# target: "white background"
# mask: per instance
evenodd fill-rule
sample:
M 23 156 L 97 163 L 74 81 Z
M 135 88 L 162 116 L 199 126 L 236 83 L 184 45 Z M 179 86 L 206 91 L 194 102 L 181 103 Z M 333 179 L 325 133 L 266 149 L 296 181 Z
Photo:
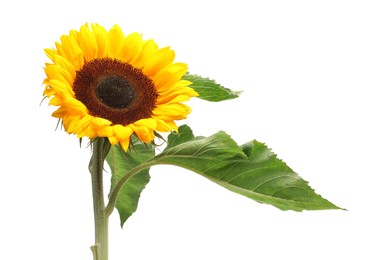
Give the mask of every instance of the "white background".
M 46 101 L 39 105 L 42 98 L 45 56 L 42 49 L 52 47 L 61 35 L 87 22 L 97 22 L 108 28 L 117 22 L 126 34 L 135 31 L 142 32 L 145 38 L 153 38 L 162 46 L 170 46 L 177 52 L 176 60 L 188 63 L 191 72 L 216 79 L 226 87 L 244 91 L 239 99 L 216 104 L 198 100 L 189 101 L 193 111 L 187 121 L 197 135 L 209 135 L 223 128 L 240 144 L 255 139 L 266 143 L 320 194 L 348 211 L 285 212 L 232 193 L 190 172 L 170 166 L 152 168 L 151 181 L 143 193 L 138 210 L 120 230 L 117 212 L 111 216 L 110 255 L 112 260 L 193 259 L 388 259 L 387 189 L 388 159 L 387 93 L 388 75 L 388 8 L 385 1 L 150 1 L 79 1 L 2 1 L 0 5 L 0 104 L 1 122 L 0 225 L 0 259 L 35 259 L 44 260 L 93 259 L 89 247 L 94 241 L 90 178 L 87 168 L 90 152 L 85 146 L 80 149 L 77 138 L 59 130 L 55 131 L 56 122 Z

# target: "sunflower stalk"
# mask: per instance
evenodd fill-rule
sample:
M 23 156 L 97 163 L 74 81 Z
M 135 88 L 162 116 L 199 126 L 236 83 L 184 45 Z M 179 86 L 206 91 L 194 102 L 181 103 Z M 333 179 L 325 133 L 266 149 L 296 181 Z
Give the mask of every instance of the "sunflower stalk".
M 95 232 L 95 244 L 91 248 L 93 255 L 93 260 L 108 260 L 108 227 L 109 217 L 106 213 L 104 198 L 103 179 L 103 168 L 104 160 L 110 148 L 110 144 L 107 138 L 97 138 L 92 141 L 92 155 L 89 166 L 89 170 L 91 174 L 92 184 L 93 206 L 94 210 Z

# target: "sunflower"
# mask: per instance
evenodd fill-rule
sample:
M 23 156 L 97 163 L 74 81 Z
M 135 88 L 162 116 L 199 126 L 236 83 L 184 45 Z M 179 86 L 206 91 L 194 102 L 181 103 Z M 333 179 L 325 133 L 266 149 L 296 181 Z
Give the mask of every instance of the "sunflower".
M 178 131 L 175 120 L 185 119 L 191 111 L 187 105 L 180 103 L 199 95 L 189 86 L 191 82 L 181 78 L 187 71 L 187 64 L 181 63 L 174 63 L 175 53 L 169 47 L 161 48 L 152 40 L 143 40 L 141 34 L 133 33 L 125 36 L 119 26 L 115 25 L 108 31 L 98 24 L 82 25 L 79 31 L 71 30 L 69 34 L 62 36 L 54 49 L 45 49 L 46 54 L 53 63 L 46 63 L 45 70 L 46 75 L 44 95 L 50 99 L 49 104 L 60 107 L 51 115 L 61 120 L 65 130 L 71 134 L 75 134 L 78 138 L 89 137 L 91 140 L 98 137 L 107 137 L 112 145 L 119 143 L 124 150 L 128 150 L 131 134 L 135 135 L 142 141 L 147 143 L 153 141 L 156 132 Z

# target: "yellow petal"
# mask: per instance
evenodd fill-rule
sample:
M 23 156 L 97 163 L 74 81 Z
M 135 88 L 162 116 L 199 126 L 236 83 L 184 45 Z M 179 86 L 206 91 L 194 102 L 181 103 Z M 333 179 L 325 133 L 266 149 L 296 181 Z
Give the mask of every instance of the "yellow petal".
M 78 126 L 77 126 L 79 130 L 78 132 L 81 133 L 87 129 L 90 131 L 92 129 L 88 129 L 90 124 L 91 124 L 93 117 L 89 115 L 82 117 L 78 122 Z M 90 133 L 89 134 L 90 136 Z
M 98 47 L 97 42 L 93 34 L 87 25 L 85 25 L 81 27 L 79 35 L 79 41 L 80 47 L 83 51 L 85 60 L 88 61 L 95 59 L 98 55 Z
M 138 127 L 134 127 L 134 132 L 135 132 L 137 137 L 142 141 L 146 143 L 148 143 L 152 141 L 155 137 L 154 132 L 153 130 L 145 126 L 136 126 Z
M 83 118 L 83 120 L 84 120 L 77 133 L 77 137 L 84 137 L 86 136 L 92 139 L 98 136 L 98 130 L 93 123 L 93 117 L 89 115 Z M 80 123 L 81 125 L 81 122 Z
M 64 83 L 67 83 L 70 87 L 72 84 L 74 79 L 70 72 L 67 70 L 58 65 L 54 64 L 46 64 L 46 65 L 45 69 L 44 69 L 47 76 L 50 80 L 50 81 L 55 79 Z M 71 89 L 71 88 L 72 87 L 68 88 Z
M 187 106 L 183 104 L 179 103 L 175 103 L 171 104 L 165 104 L 157 106 L 152 112 L 155 118 L 163 119 L 164 120 L 169 121 L 176 120 L 185 119 L 187 116 L 191 111 L 191 109 Z
M 112 58 L 118 58 L 120 55 L 122 51 L 124 40 L 124 35 L 121 29 L 118 25 L 114 25 L 109 32 L 108 36 L 109 40 L 109 57 Z
M 69 34 L 77 43 L 79 46 L 79 32 L 75 30 L 70 30 L 70 33 Z
M 189 97 L 198 96 L 198 93 L 193 90 L 193 89 L 186 87 L 178 89 L 176 91 L 161 95 L 158 96 L 157 101 L 157 105 L 168 103 L 177 102 L 181 102 L 186 101 L 191 98 Z
M 155 45 L 156 47 L 153 54 L 149 58 L 142 69 L 143 73 L 149 77 L 153 76 L 161 70 L 172 63 L 175 57 L 175 53 L 168 47 L 163 48 L 158 50 L 156 43 Z
M 54 97 L 50 99 L 49 104 L 55 106 L 61 106 L 63 103 L 63 98 L 60 97 L 56 95 L 55 97 L 54 95 Z
M 94 138 L 98 136 L 101 137 L 107 137 L 113 134 L 113 128 L 109 126 L 111 123 L 110 121 L 102 118 L 96 117 L 90 115 L 86 115 L 85 118 L 87 117 L 88 118 L 87 122 L 89 122 L 87 126 L 87 128 L 81 130 L 80 132 L 83 136 L 87 136 L 90 138 Z
M 174 121 L 165 121 L 157 118 L 156 120 L 157 124 L 156 131 L 164 132 L 168 132 L 172 130 L 177 132 L 178 128 Z
M 75 111 L 73 112 L 82 115 L 87 115 L 88 111 L 88 110 L 84 104 L 78 100 L 74 98 L 70 98 L 65 100 L 64 101 L 63 105 L 67 107 L 70 110 Z
M 51 59 L 54 63 L 54 56 L 58 54 L 58 51 L 53 49 L 50 49 L 46 48 L 48 49 L 44 49 L 45 53 L 49 59 Z
M 101 26 L 97 24 L 92 24 L 92 31 L 96 40 L 98 52 L 97 54 L 97 58 L 101 58 L 109 56 L 108 55 L 108 43 L 109 45 L 108 38 L 108 34 L 106 30 Z
M 156 43 L 152 40 L 146 40 L 148 41 L 144 41 L 142 50 L 140 54 L 136 60 L 132 64 L 134 67 L 142 69 L 154 55 L 156 52 L 158 47 L 157 47 Z
M 105 126 L 109 126 L 113 123 L 107 119 L 102 118 L 98 117 L 94 117 L 93 119 L 93 123 L 97 126 L 100 127 Z
M 164 91 L 158 91 L 158 94 L 161 95 L 166 95 L 173 92 L 183 89 L 184 89 L 190 85 L 192 84 L 192 82 L 185 80 L 179 80 L 178 82 L 173 85 L 169 88 Z M 190 89 L 192 89 L 191 87 Z
M 81 118 L 82 117 L 75 116 L 73 117 L 66 117 L 63 119 L 64 125 L 65 128 L 67 132 L 72 133 L 77 133 L 77 132 L 79 129 L 79 122 Z
M 65 58 L 59 55 L 55 55 L 54 58 L 54 63 L 58 65 L 67 71 L 71 76 L 71 84 L 73 83 L 76 76 L 76 71 L 73 64 L 72 64 Z
M 119 141 L 115 136 L 109 136 L 108 138 L 110 142 L 112 145 L 116 145 Z
M 166 67 L 157 73 L 152 79 L 158 92 L 162 92 L 166 91 L 179 81 L 182 77 L 187 71 L 187 64 L 181 63 L 175 63 Z
M 84 63 L 84 59 L 83 52 L 74 38 L 70 36 L 63 35 L 61 38 L 62 46 L 65 56 L 74 66 L 76 70 L 80 70 L 82 67 Z
M 66 54 L 63 48 L 61 43 L 57 42 L 55 42 L 55 44 L 58 54 L 67 59 Z
M 143 42 L 140 34 L 136 33 L 133 33 L 125 37 L 122 52 L 118 59 L 120 59 L 128 63 L 133 65 L 134 67 L 138 67 L 135 61 L 139 56 L 142 50 L 143 46 Z
M 156 129 L 157 123 L 155 119 L 153 118 L 147 118 L 145 119 L 141 119 L 137 121 L 134 123 L 133 124 L 133 125 L 138 126 L 142 125 L 154 130 Z
M 125 126 L 118 124 L 113 126 L 113 130 L 115 134 L 116 135 L 118 140 L 129 139 L 130 136 L 133 132 L 132 128 L 129 126 Z
M 125 152 L 127 151 L 129 146 L 130 140 L 129 138 L 127 139 L 120 140 L 120 145 Z
M 52 114 L 53 117 L 58 118 L 63 118 L 67 113 L 66 108 L 62 107 L 58 108 L 56 111 L 55 110 Z
M 98 129 L 98 136 L 101 137 L 108 137 L 113 135 L 114 131 L 113 132 L 113 127 L 109 126 L 100 126 Z
M 69 84 L 60 80 L 56 79 L 51 79 L 49 83 L 52 90 L 53 90 L 58 94 L 62 96 L 68 94 L 71 96 L 74 96 L 74 93 Z
M 136 134 L 139 139 L 144 142 L 150 142 L 155 138 L 154 131 L 157 127 L 157 121 L 153 118 L 146 118 L 148 119 L 143 119 L 139 120 L 132 124 L 132 128 L 133 130 Z

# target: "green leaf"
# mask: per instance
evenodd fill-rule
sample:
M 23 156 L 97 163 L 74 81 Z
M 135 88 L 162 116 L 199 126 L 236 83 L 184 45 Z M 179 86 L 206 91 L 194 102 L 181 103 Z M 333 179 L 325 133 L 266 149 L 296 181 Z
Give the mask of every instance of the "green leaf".
M 196 75 L 188 74 L 185 74 L 182 79 L 187 80 L 192 82 L 191 88 L 192 88 L 199 94 L 198 98 L 204 99 L 204 100 L 216 102 L 226 100 L 237 98 L 241 92 L 236 92 L 224 87 L 217 83 L 213 80 Z
M 339 208 L 316 193 L 311 187 L 282 161 L 265 145 L 256 141 L 252 141 L 239 147 L 232 138 L 224 132 L 219 132 L 207 138 L 195 138 L 192 134 L 191 130 L 187 125 L 179 128 L 179 134 L 171 134 L 168 141 L 172 141 L 166 149 L 154 159 L 158 163 L 176 165 L 193 171 L 230 190 L 250 198 L 258 202 L 272 205 L 283 210 L 293 210 L 297 211 L 308 210 L 337 209 Z
M 168 136 L 167 145 L 166 149 L 170 148 L 179 144 L 186 142 L 191 141 L 194 137 L 193 133 L 189 126 L 185 125 L 179 127 L 179 131 L 177 133 L 173 132 Z
M 131 145 L 130 149 L 125 153 L 119 145 L 112 146 L 109 153 L 106 158 L 106 160 L 110 167 L 112 172 L 111 185 L 111 192 L 119 179 L 133 168 L 138 165 L 153 158 L 155 155 L 155 150 L 154 146 L 147 144 L 147 145 L 138 140 L 135 136 L 132 136 Z M 150 179 L 149 168 L 141 171 L 129 179 L 120 190 L 116 201 L 115 206 L 118 211 L 120 216 L 121 226 L 123 226 L 126 220 L 136 211 L 140 194 Z

